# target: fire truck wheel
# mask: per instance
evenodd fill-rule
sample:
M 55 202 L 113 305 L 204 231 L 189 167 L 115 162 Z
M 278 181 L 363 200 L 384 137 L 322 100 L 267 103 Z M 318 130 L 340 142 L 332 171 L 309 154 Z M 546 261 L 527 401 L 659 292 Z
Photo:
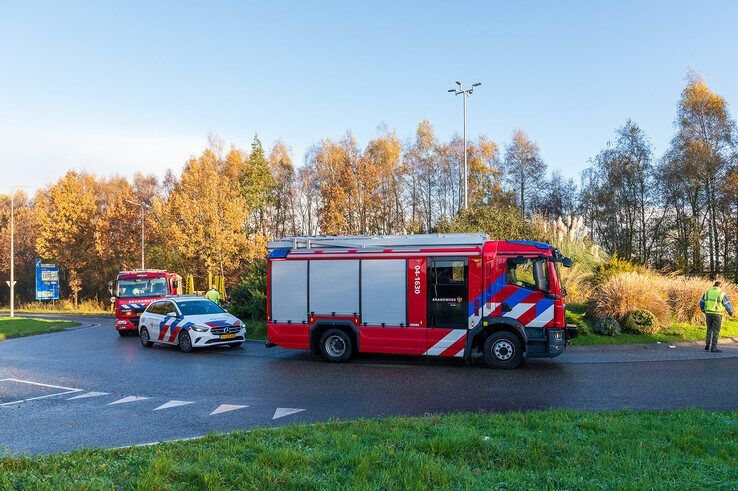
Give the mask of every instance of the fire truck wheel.
M 522 348 L 519 339 L 515 334 L 504 331 L 499 331 L 490 335 L 485 341 L 483 354 L 486 363 L 493 368 L 510 369 L 517 367 L 522 362 Z
M 142 328 L 140 335 L 140 339 L 143 346 L 146 347 L 150 347 L 154 344 L 150 340 L 150 336 L 148 331 L 146 328 Z
M 178 346 L 180 350 L 185 353 L 190 353 L 193 349 L 192 342 L 190 336 L 186 331 L 182 331 L 178 337 Z
M 343 362 L 349 359 L 353 350 L 351 340 L 347 334 L 341 330 L 337 329 L 330 329 L 321 335 L 319 348 L 322 356 L 326 361 L 335 363 L 339 362 Z

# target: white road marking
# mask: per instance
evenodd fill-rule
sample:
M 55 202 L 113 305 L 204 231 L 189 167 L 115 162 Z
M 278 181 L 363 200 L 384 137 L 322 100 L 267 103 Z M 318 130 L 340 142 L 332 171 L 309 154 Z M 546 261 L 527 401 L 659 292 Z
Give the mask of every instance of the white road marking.
M 78 392 L 82 392 L 82 389 L 53 385 L 13 378 L 6 378 L 4 379 L 0 379 L 0 382 L 7 382 L 5 381 L 20 383 L 37 386 L 62 390 L 63 392 L 52 394 L 50 394 L 12 401 L 0 404 L 0 407 L 31 401 L 70 394 Z
M 107 395 L 109 395 L 109 393 L 105 392 L 101 392 L 91 391 L 79 395 L 68 398 L 68 400 L 82 399 Z
M 236 405 L 226 404 L 222 404 L 212 412 L 209 414 L 212 415 L 220 414 L 222 413 L 236 410 L 248 407 L 247 405 Z
M 135 402 L 143 400 L 149 399 L 148 397 L 136 396 L 128 396 L 113 402 L 112 402 L 107 405 L 113 405 L 126 403 Z
M 273 416 L 273 420 L 304 411 L 306 410 L 304 409 L 290 408 L 277 408 Z
M 177 407 L 195 403 L 193 401 L 171 400 L 170 401 L 154 409 L 155 410 L 159 410 Z

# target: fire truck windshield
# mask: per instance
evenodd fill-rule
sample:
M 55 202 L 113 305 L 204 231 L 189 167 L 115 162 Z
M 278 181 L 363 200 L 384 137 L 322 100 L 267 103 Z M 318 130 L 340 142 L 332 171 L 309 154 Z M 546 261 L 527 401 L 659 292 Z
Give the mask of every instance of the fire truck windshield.
M 140 297 L 163 296 L 167 294 L 167 285 L 166 278 L 144 278 L 124 279 L 118 280 L 117 295 L 118 298 L 135 298 Z

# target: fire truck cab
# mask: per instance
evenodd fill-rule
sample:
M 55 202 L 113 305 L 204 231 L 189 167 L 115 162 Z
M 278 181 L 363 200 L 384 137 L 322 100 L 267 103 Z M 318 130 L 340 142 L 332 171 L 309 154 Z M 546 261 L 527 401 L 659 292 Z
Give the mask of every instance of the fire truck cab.
M 134 270 L 120 272 L 114 281 L 110 282 L 108 286 L 116 317 L 116 331 L 122 336 L 138 334 L 138 324 L 140 316 L 149 304 L 166 296 L 182 293 L 182 283 L 180 275 L 162 270 Z
M 450 234 L 444 235 L 293 237 L 268 243 L 267 291 L 268 344 L 293 349 L 309 349 L 331 362 L 342 362 L 359 352 L 454 357 L 469 360 L 480 353 L 489 365 L 498 368 L 514 368 L 526 358 L 559 356 L 565 349 L 566 341 L 577 335 L 576 327 L 565 325 L 564 291 L 559 280 L 559 266 L 571 267 L 572 262 L 551 245 L 533 241 L 491 240 L 484 234 Z

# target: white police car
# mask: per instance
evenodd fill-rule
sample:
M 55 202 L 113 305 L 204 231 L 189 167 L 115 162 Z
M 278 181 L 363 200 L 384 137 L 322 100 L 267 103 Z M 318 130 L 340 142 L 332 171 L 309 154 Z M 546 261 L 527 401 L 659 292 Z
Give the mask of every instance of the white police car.
M 142 345 L 148 348 L 155 343 L 177 345 L 182 352 L 190 352 L 194 348 L 226 345 L 232 347 L 239 347 L 245 339 L 246 333 L 245 327 L 240 320 L 227 312 L 211 301 L 198 296 L 186 295 L 169 296 L 164 299 L 152 302 L 140 316 L 138 330 Z

